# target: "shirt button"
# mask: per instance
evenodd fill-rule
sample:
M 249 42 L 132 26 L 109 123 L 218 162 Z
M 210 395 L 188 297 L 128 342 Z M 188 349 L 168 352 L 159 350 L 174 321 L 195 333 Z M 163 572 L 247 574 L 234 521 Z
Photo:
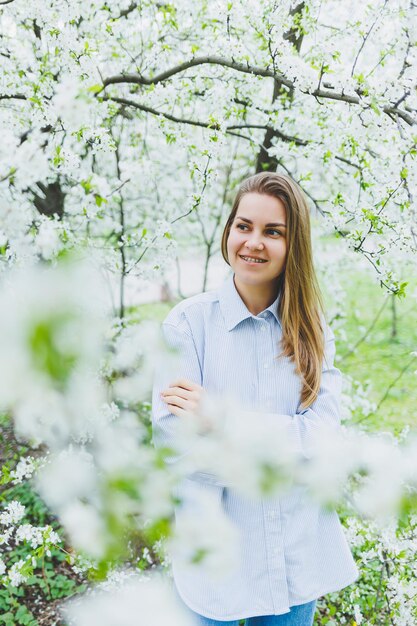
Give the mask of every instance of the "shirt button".
M 269 363 L 264 363 L 263 367 L 265 368 L 265 369 L 269 367 Z
M 272 520 L 276 518 L 276 512 L 274 511 L 270 511 L 269 514 L 269 518 L 272 519 Z
M 263 332 L 267 331 L 266 330 L 265 326 L 261 326 L 261 331 Z

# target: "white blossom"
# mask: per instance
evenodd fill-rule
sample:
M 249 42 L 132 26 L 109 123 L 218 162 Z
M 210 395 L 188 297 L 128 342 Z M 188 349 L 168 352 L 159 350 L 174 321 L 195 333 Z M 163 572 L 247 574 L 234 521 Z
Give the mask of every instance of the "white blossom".
M 21 572 L 22 568 L 26 563 L 23 559 L 21 559 L 12 565 L 7 572 L 11 585 L 17 587 L 22 584 L 26 582 L 28 577 Z
M 42 258 L 47 259 L 53 258 L 57 253 L 61 247 L 61 243 L 59 234 L 60 228 L 59 224 L 49 219 L 45 219 L 40 224 L 36 238 L 35 244 L 38 251 Z
M 20 458 L 16 466 L 10 473 L 11 478 L 15 484 L 19 484 L 23 482 L 23 480 L 27 480 L 31 478 L 33 473 L 35 470 L 35 461 L 33 457 L 29 456 Z
M 79 451 L 74 450 L 66 450 L 51 458 L 47 462 L 36 476 L 36 485 L 39 492 L 47 504 L 54 510 L 59 510 L 67 503 L 72 501 L 77 498 L 81 499 L 90 496 L 93 491 L 97 488 L 97 477 L 92 457 L 87 452 Z
M 18 501 L 14 500 L 6 505 L 5 509 L 0 514 L 0 524 L 7 526 L 13 525 L 19 523 L 25 514 L 26 510 L 24 506 Z
M 147 580 L 136 576 L 129 576 L 126 581 L 114 589 L 103 591 L 99 589 L 92 594 L 71 603 L 64 609 L 64 616 L 68 619 L 71 626 L 113 626 L 117 624 L 121 626 L 136 626 L 140 624 L 148 626 L 160 626 L 163 622 L 164 626 L 192 626 L 194 622 L 191 613 L 186 612 L 177 599 L 167 582 L 155 576 Z
M 74 501 L 69 503 L 60 510 L 60 520 L 68 534 L 71 536 L 73 546 L 93 558 L 99 558 L 104 553 L 106 545 L 106 529 L 101 514 L 92 505 L 83 503 L 79 501 Z
M 169 553 L 174 555 L 179 568 L 183 565 L 200 568 L 214 579 L 219 579 L 223 576 L 227 577 L 232 574 L 238 563 L 238 539 L 237 530 L 219 506 L 218 494 L 219 490 L 207 491 L 198 493 L 198 483 L 196 483 L 196 497 L 198 497 L 198 505 L 194 507 L 187 507 L 177 514 L 177 520 L 176 531 L 168 546 Z

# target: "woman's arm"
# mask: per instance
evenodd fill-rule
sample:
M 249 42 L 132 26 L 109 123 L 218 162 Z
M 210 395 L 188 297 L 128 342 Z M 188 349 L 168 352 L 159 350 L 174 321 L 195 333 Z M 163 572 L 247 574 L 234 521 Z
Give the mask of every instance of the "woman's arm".
M 165 461 L 173 464 L 181 460 L 192 451 L 185 446 L 178 434 L 179 422 L 182 418 L 180 413 L 186 413 L 183 407 L 192 408 L 196 402 L 201 393 L 188 394 L 188 400 L 184 405 L 184 398 L 170 396 L 170 402 L 177 405 L 182 404 L 182 406 L 176 408 L 165 401 L 160 392 L 166 392 L 170 385 L 180 381 L 192 383 L 194 393 L 202 389 L 202 369 L 198 353 L 188 324 L 183 315 L 177 325 L 166 322 L 162 324 L 162 331 L 167 345 L 178 353 L 178 363 L 175 373 L 175 380 L 169 368 L 160 366 L 155 373 L 154 378 L 152 404 L 152 414 L 153 436 L 154 445 L 159 448 L 168 448 L 174 452 Z M 197 471 L 188 476 L 190 479 L 216 486 L 227 486 L 217 476 L 209 472 Z M 181 392 L 181 396 L 187 396 L 185 392 Z
M 303 409 L 299 407 L 295 414 L 262 413 L 269 418 L 273 416 L 285 425 L 291 443 L 294 447 L 296 452 L 305 458 L 310 458 L 313 452 L 313 439 L 318 430 L 322 428 L 338 430 L 340 428 L 342 377 L 340 370 L 334 366 L 335 352 L 335 338 L 332 330 L 327 325 L 325 335 L 325 357 L 323 362 L 321 383 L 317 399 L 307 408 Z M 246 416 L 260 419 L 261 412 L 245 412 Z

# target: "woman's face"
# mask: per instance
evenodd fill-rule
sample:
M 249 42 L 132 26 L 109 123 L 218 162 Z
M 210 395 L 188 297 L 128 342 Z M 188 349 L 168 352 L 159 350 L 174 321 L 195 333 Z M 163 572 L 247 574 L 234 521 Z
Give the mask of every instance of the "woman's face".
M 240 282 L 255 286 L 267 285 L 275 281 L 282 272 L 285 266 L 287 248 L 286 237 L 286 213 L 284 205 L 280 200 L 272 196 L 252 192 L 246 194 L 241 198 L 227 241 L 227 251 L 230 264 Z M 248 261 L 247 257 L 253 257 L 264 262 Z

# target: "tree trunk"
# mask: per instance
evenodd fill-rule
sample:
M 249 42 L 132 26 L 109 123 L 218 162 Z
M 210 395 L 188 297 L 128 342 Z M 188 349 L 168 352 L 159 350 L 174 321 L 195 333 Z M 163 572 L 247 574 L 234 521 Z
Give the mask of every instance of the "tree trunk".
M 273 145 L 272 142 L 276 135 L 273 129 L 268 129 L 265 134 L 260 151 L 257 158 L 256 169 L 256 173 L 264 171 L 276 171 L 278 163 L 275 157 L 268 155 L 268 149 Z M 301 47 L 303 36 L 302 34 L 297 36 L 297 31 L 294 29 L 290 29 L 284 36 L 284 38 L 292 43 L 299 53 Z M 272 101 L 273 102 L 280 96 L 283 85 L 280 80 L 274 80 L 274 85 Z M 289 12 L 291 16 L 302 12 L 305 3 L 301 2 Z M 292 88 L 287 95 L 289 102 L 293 99 L 294 89 Z

